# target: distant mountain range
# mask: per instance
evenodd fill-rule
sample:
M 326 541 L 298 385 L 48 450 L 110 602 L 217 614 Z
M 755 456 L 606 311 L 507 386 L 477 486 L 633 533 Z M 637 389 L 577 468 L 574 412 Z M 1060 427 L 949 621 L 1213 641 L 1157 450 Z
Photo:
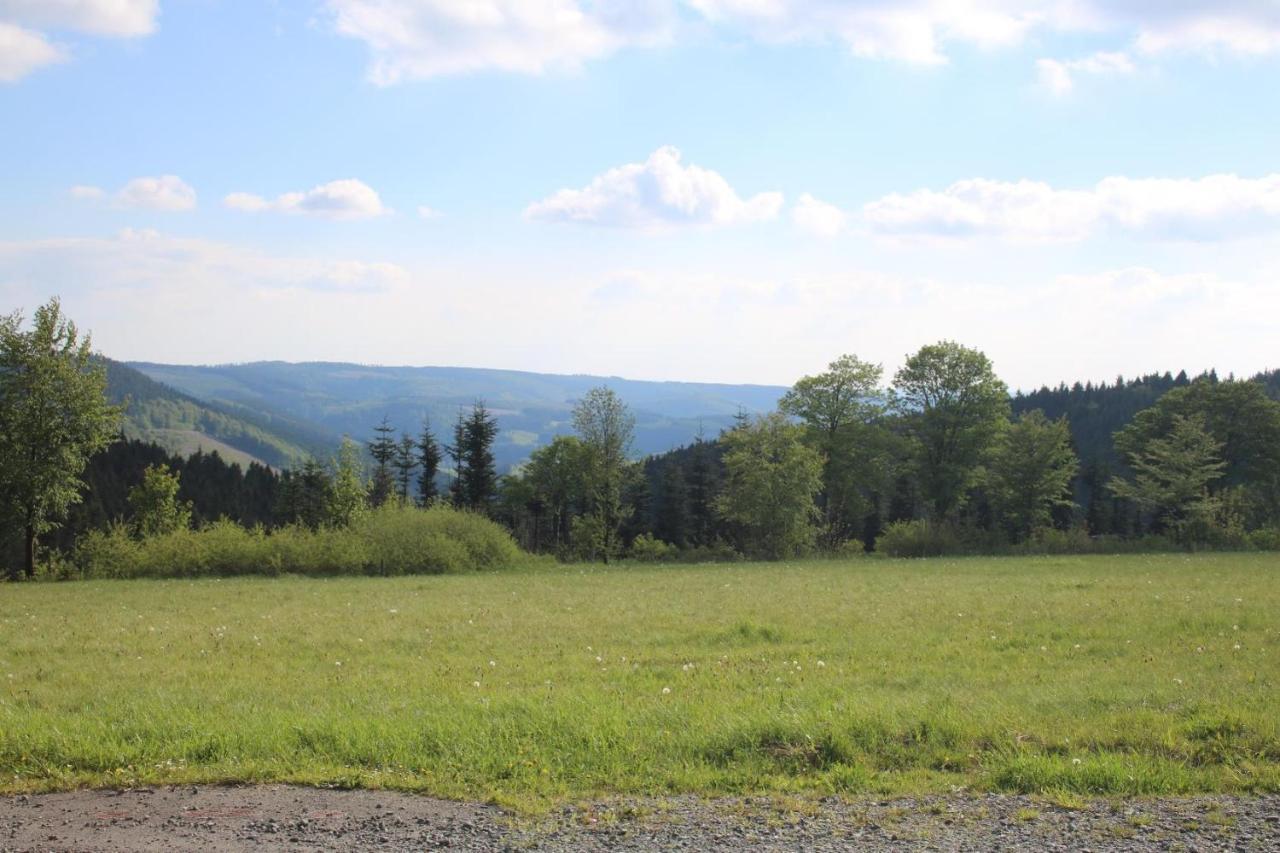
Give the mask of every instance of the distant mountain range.
M 733 423 L 735 414 L 771 412 L 787 388 L 776 386 L 642 381 L 600 376 L 544 374 L 509 370 L 439 367 L 381 367 L 342 363 L 261 362 L 218 367 L 108 362 L 108 395 L 117 402 L 128 399 L 125 435 L 153 441 L 175 454 L 217 450 L 224 458 L 244 464 L 256 460 L 281 469 L 311 456 L 328 459 L 344 435 L 366 442 L 385 415 L 396 429 L 417 436 L 426 417 L 438 438 L 448 443 L 457 414 L 481 400 L 496 415 L 500 429 L 494 448 L 499 470 L 505 472 L 557 435 L 570 433 L 572 406 L 591 388 L 604 384 L 616 391 L 636 416 L 634 452 L 641 455 L 661 453 L 692 442 L 700 432 L 712 439 Z M 1116 463 L 1111 435 L 1168 390 L 1191 381 L 1185 374 L 1163 373 L 1112 383 L 1061 386 L 1013 395 L 1014 412 L 1040 407 L 1051 417 L 1068 416 L 1081 462 Z M 1280 400 L 1280 370 L 1252 377 Z
M 634 452 L 641 454 L 659 453 L 692 442 L 700 431 L 711 438 L 730 425 L 738 412 L 770 412 L 787 388 L 774 386 L 642 381 L 600 376 L 543 374 L 510 370 L 440 367 L 381 367 L 342 363 L 263 362 L 218 366 L 190 366 L 135 362 L 126 365 L 112 362 L 113 394 L 131 396 L 130 429 L 175 451 L 215 450 L 214 442 L 278 467 L 312 454 L 328 456 L 345 434 L 363 442 L 385 416 L 396 429 L 417 436 L 428 418 L 436 435 L 447 442 L 458 413 L 480 400 L 497 416 L 500 430 L 494 449 L 499 471 L 506 471 L 557 435 L 570 433 L 573 404 L 594 386 L 607 385 L 620 395 L 636 417 Z

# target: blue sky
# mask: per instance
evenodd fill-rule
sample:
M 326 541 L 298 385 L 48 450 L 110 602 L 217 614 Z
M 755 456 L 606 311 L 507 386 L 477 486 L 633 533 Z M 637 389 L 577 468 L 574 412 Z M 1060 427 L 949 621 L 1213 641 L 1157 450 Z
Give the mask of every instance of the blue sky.
M 1280 6 L 1268 0 L 536 0 L 327 0 L 268 3 L 190 0 L 0 0 L 0 308 L 29 310 L 54 294 L 112 357 L 197 363 L 274 359 L 486 366 L 655 378 L 788 383 L 848 351 L 896 369 L 905 353 L 945 336 L 985 350 L 1014 387 L 1178 368 L 1247 372 L 1275 366 L 1280 310 Z

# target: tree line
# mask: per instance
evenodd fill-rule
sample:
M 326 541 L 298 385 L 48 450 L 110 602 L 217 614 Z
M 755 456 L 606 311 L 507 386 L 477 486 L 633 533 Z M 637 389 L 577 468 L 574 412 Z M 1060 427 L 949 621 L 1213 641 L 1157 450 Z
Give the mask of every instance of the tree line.
M 594 388 L 573 406 L 573 434 L 556 436 L 514 470 L 499 476 L 492 451 L 499 424 L 481 400 L 459 414 L 446 443 L 424 422 L 415 435 L 399 432 L 384 418 L 363 446 L 346 438 L 333 456 L 280 471 L 255 463 L 245 468 L 202 452 L 183 459 L 119 434 L 121 409 L 106 402 L 104 368 L 55 300 L 35 311 L 30 331 L 16 313 L 0 319 L 0 483 L 5 504 L 5 558 L 14 571 L 34 572 L 40 544 L 68 550 L 81 532 L 126 521 L 138 537 L 223 519 L 251 528 L 341 528 L 380 506 L 450 506 L 501 521 L 524 549 L 568 559 L 720 559 L 739 555 L 778 559 L 809 553 L 992 551 L 1041 543 L 1111 538 L 1195 546 L 1243 547 L 1274 542 L 1280 522 L 1280 409 L 1266 382 L 1164 375 L 1114 385 L 1061 387 L 1012 397 L 984 353 L 949 341 L 921 347 L 887 381 L 882 366 L 845 354 L 819 374 L 800 378 L 770 414 L 740 415 L 732 428 L 664 454 L 636 460 L 631 450 L 635 419 L 612 389 Z M 1100 399 L 1108 418 L 1142 401 L 1102 442 L 1096 429 Z M 1082 442 L 1093 456 L 1081 465 Z

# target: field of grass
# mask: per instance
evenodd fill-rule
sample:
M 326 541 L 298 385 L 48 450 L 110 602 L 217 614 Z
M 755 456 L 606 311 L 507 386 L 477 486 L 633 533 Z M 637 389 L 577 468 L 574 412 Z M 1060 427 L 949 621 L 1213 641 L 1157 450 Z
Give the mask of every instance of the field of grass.
M 273 780 L 399 788 L 534 807 L 561 799 L 617 792 L 947 792 L 956 787 L 1078 795 L 1280 790 L 1280 554 L 826 562 L 670 567 L 538 567 L 501 574 L 392 578 L 105 581 L 0 586 L 0 788 L 6 791 L 180 781 Z

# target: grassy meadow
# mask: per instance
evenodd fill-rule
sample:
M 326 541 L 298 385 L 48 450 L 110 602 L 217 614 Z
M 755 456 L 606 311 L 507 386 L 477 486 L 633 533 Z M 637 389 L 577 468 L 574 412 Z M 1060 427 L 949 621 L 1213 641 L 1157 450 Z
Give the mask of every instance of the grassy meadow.
M 622 792 L 753 792 L 886 793 L 986 789 L 1070 796 L 1280 790 L 1280 554 L 813 561 L 796 563 L 643 567 L 534 566 L 513 572 L 456 576 L 310 579 L 298 577 L 58 583 L 0 586 L 0 789 L 7 791 L 188 781 L 269 781 L 397 788 L 532 807 L 568 798 Z

